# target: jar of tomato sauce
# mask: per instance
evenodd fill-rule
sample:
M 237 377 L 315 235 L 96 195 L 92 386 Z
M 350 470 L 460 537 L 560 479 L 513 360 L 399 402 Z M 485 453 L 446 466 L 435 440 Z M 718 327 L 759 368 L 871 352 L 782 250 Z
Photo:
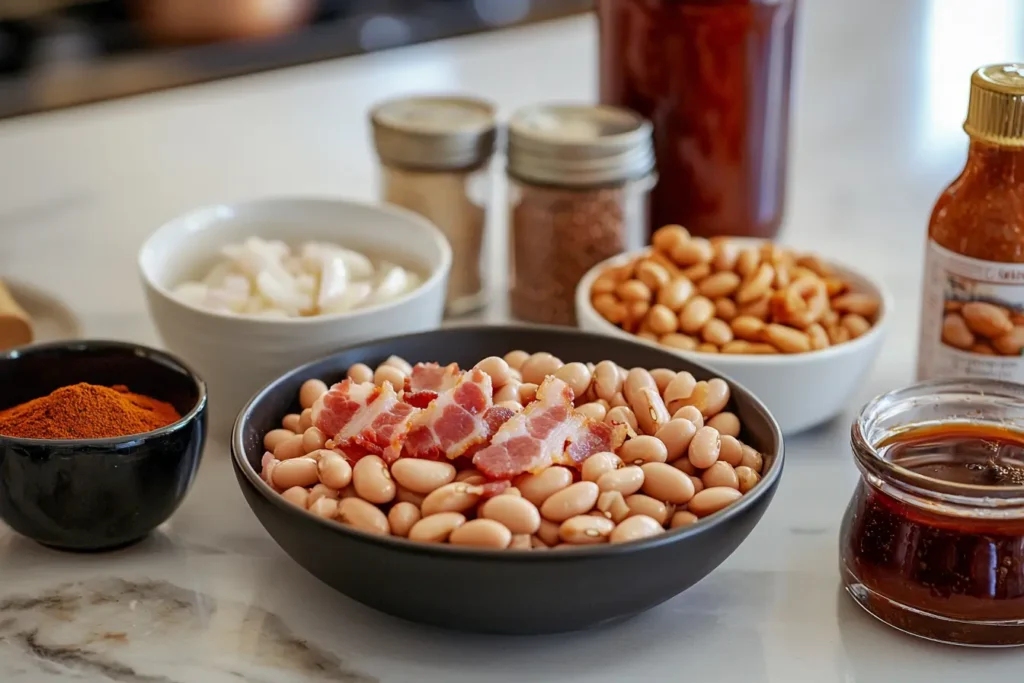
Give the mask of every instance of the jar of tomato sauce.
M 1004 646 L 1024 644 L 1024 426 L 1024 385 L 987 379 L 932 380 L 877 397 L 863 409 L 852 428 L 852 450 L 862 476 L 842 522 L 840 541 L 841 573 L 847 591 L 862 607 L 886 623 L 908 633 L 938 641 L 966 645 Z
M 632 108 L 653 122 L 659 182 L 651 197 L 650 232 L 666 224 L 683 224 L 691 233 L 707 237 L 729 235 L 771 238 L 777 234 L 782 220 L 785 195 L 793 46 L 796 0 L 597 0 L 600 29 L 600 95 L 602 103 Z
M 918 379 L 960 376 L 977 376 L 1024 382 L 1024 165 L 1024 63 L 983 67 L 972 74 L 968 112 L 964 128 L 970 139 L 966 165 L 957 179 L 940 195 L 931 216 L 926 255 L 918 366 Z

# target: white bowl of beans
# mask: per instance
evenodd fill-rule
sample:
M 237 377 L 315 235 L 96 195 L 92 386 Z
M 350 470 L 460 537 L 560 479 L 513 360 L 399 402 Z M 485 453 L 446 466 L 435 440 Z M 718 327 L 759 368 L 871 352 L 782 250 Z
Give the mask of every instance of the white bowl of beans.
M 883 342 L 892 299 L 882 284 L 847 266 L 797 252 L 760 240 L 729 238 L 710 240 L 690 237 L 682 227 L 671 225 L 658 231 L 650 248 L 617 256 L 597 264 L 582 278 L 575 293 L 578 324 L 584 330 L 636 340 L 702 362 L 744 385 L 765 402 L 785 433 L 793 434 L 825 422 L 841 412 L 868 375 Z
M 165 345 L 193 365 L 209 384 L 210 422 L 212 433 L 226 437 L 242 405 L 257 389 L 289 369 L 350 343 L 373 338 L 436 328 L 442 321 L 447 278 L 452 260 L 450 246 L 441 232 L 427 220 L 400 208 L 329 198 L 271 198 L 199 208 L 167 223 L 154 232 L 139 251 L 139 267 L 151 317 Z M 286 312 L 293 291 L 273 291 L 273 276 L 283 269 L 281 259 L 275 259 L 275 250 L 291 252 L 286 264 L 296 261 L 305 284 L 316 294 L 331 293 L 334 308 Z M 388 275 L 415 274 L 413 285 L 374 300 L 386 283 L 357 281 L 356 271 L 371 264 L 394 264 Z M 302 259 L 320 261 L 324 250 L 343 249 L 330 276 L 342 286 L 328 286 L 326 270 L 301 273 Z M 234 254 L 239 261 L 266 259 L 265 271 L 253 268 L 258 277 L 242 278 L 235 269 L 223 278 L 225 254 Z M 365 300 L 359 307 L 350 306 L 343 298 L 359 289 Z M 216 280 L 217 286 L 196 299 L 191 290 Z M 231 301 L 235 283 L 242 287 L 242 302 Z M 265 289 L 252 284 L 270 278 Z
M 782 474 L 782 433 L 764 407 L 748 391 L 664 350 L 565 328 L 459 327 L 362 344 L 295 370 L 263 389 L 242 412 L 232 438 L 233 462 L 246 500 L 273 537 L 297 562 L 325 582 L 360 602 L 405 618 L 463 630 L 526 634 L 573 630 L 632 615 L 675 596 L 714 569 L 739 545 L 767 507 Z M 622 576 L 643 576 L 643 581 L 622 581 Z

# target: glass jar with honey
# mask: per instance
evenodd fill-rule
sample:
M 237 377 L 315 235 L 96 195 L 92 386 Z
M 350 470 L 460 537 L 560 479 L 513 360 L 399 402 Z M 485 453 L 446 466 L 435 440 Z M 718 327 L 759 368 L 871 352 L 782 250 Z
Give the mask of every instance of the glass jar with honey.
M 931 215 L 926 253 L 918 365 L 918 379 L 972 376 L 1024 382 L 1024 64 L 1004 64 L 981 68 L 972 74 L 968 112 L 964 128 L 970 139 L 966 165 L 957 179 L 940 195 Z
M 929 381 L 877 397 L 864 408 L 852 428 L 852 450 L 862 476 L 844 517 L 840 539 L 841 575 L 847 591 L 861 606 L 887 624 L 909 633 L 936 641 L 979 646 L 1024 645 L 1024 385 L 987 379 Z

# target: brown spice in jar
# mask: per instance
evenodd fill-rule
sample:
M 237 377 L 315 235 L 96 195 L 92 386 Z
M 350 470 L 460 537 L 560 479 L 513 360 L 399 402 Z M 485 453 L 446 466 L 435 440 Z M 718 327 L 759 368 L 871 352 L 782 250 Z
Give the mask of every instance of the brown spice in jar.
M 642 204 L 631 206 L 633 194 L 628 186 L 578 190 L 517 184 L 520 194 L 511 211 L 512 264 L 511 311 L 516 318 L 536 323 L 576 325 L 574 298 L 576 286 L 586 272 L 600 261 L 632 248 L 645 219 L 643 215 L 633 216 L 634 211 L 642 214 Z

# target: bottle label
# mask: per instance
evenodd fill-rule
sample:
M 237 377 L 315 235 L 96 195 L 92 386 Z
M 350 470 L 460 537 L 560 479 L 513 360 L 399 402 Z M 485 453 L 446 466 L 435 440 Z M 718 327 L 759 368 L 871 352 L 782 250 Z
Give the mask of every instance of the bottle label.
M 918 366 L 918 379 L 967 376 L 1024 382 L 1024 264 L 992 262 L 959 255 L 929 240 L 926 256 Z

